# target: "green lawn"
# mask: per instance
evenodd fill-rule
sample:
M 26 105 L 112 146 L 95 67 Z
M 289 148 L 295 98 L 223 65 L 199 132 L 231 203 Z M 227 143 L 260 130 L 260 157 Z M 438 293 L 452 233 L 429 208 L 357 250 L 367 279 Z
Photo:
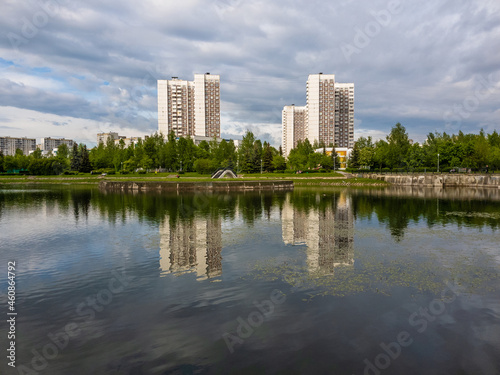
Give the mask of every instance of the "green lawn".
M 138 182 L 153 181 L 197 182 L 202 182 L 213 181 L 209 175 L 202 175 L 195 173 L 180 174 L 179 178 L 173 177 L 178 175 L 174 173 L 155 173 L 141 174 L 135 173 L 123 175 L 118 174 L 105 176 L 86 174 L 75 175 L 47 176 L 0 176 L 0 184 L 36 183 L 41 184 L 98 184 L 100 180 L 113 181 L 134 181 Z M 285 179 L 294 181 L 295 186 L 355 186 L 378 185 L 387 185 L 387 183 L 376 180 L 359 178 L 343 179 L 343 175 L 338 173 L 314 173 L 310 174 L 306 173 L 298 174 L 267 173 L 259 174 L 243 174 L 241 179 L 234 180 L 232 181 L 250 180 L 248 181 Z

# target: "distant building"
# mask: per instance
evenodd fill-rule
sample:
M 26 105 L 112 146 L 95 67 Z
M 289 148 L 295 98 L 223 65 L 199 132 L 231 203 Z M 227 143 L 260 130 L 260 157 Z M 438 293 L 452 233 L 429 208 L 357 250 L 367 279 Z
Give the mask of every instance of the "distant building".
M 285 106 L 282 112 L 282 122 L 283 126 L 282 133 L 282 148 L 285 155 L 288 155 L 292 149 L 296 147 L 299 140 L 305 140 L 307 131 L 307 106 L 298 106 L 292 105 L 290 106 Z
M 305 107 L 285 106 L 283 110 L 282 122 L 283 140 L 283 150 L 286 157 L 290 150 L 295 147 L 298 141 L 308 139 L 312 145 L 316 141 L 328 146 L 332 144 L 339 147 L 352 148 L 354 144 L 354 83 L 336 83 L 334 74 L 319 74 L 310 74 L 307 83 L 307 103 Z
M 214 140 L 214 137 L 196 136 L 194 136 L 190 138 L 193 139 L 194 144 L 198 146 L 202 141 L 210 142 Z M 241 140 L 238 140 L 224 139 L 227 142 L 233 142 L 233 143 L 237 149 L 238 148 L 241 142 Z M 216 136 L 215 141 L 218 143 L 222 142 L 223 139 L 222 138 L 217 138 Z
M 110 132 L 108 133 L 98 133 L 97 136 L 97 144 L 102 143 L 105 145 L 106 145 L 109 138 L 113 139 L 111 140 L 116 140 L 122 138 L 126 138 L 122 136 L 117 135 L 119 134 L 115 132 Z
M 194 74 L 194 81 L 181 80 L 173 76 L 171 80 L 158 80 L 158 130 L 166 137 L 172 130 L 176 137 L 196 136 L 211 137 L 220 137 L 220 75 L 204 74 Z
M 352 148 L 338 147 L 336 147 L 335 150 L 339 158 L 340 165 L 338 165 L 335 167 L 342 170 L 347 168 L 347 163 L 352 151 Z M 326 147 L 325 149 L 321 148 L 314 150 L 316 151 L 314 152 L 321 153 L 325 151 L 328 156 L 332 156 L 332 150 L 334 150 L 330 147 Z
M 0 151 L 4 154 L 2 155 L 7 155 L 14 156 L 17 149 L 20 149 L 24 155 L 29 155 L 30 151 L 36 150 L 36 138 L 30 138 L 0 137 Z
M 70 148 L 73 147 L 74 141 L 72 140 L 67 139 L 63 138 L 53 138 L 47 137 L 45 138 L 41 138 L 41 143 L 39 148 L 43 151 L 47 151 L 55 149 L 57 149 L 60 145 L 65 144 Z
M 124 137 L 120 137 L 119 139 L 114 139 L 115 145 L 119 145 L 122 140 L 124 141 L 124 147 L 127 148 L 131 145 L 135 145 L 134 146 L 141 140 L 141 137 L 132 137 L 128 138 Z

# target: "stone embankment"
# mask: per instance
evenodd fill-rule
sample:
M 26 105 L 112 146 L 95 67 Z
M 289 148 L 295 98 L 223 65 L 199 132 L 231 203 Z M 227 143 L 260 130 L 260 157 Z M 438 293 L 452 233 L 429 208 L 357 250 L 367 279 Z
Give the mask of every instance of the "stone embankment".
M 360 177 L 374 179 L 384 181 L 394 185 L 407 186 L 438 187 L 464 187 L 487 188 L 500 188 L 500 176 L 496 175 L 446 174 L 416 174 L 410 175 L 374 174 L 370 174 L 357 175 Z
M 140 182 L 128 181 L 100 181 L 99 188 L 103 190 L 110 191 L 139 192 L 154 191 L 168 192 L 183 191 L 247 191 L 278 190 L 293 190 L 293 181 L 272 180 L 270 181 L 221 181 L 205 182 L 149 181 Z

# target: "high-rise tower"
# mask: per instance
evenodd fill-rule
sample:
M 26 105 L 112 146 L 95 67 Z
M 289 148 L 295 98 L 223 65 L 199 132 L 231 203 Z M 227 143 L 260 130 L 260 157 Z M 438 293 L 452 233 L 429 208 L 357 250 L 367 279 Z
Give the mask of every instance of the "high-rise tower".
M 303 141 L 307 138 L 312 144 L 316 141 L 323 143 L 328 147 L 331 143 L 337 147 L 345 147 L 352 148 L 354 144 L 354 83 L 335 83 L 335 74 L 310 74 L 307 83 L 307 103 L 305 107 L 285 106 L 283 110 L 282 128 L 283 132 L 283 149 L 286 157 L 299 140 Z M 301 113 L 305 113 L 305 120 L 301 121 Z M 298 121 L 290 120 L 299 114 Z
M 194 81 L 181 80 L 173 76 L 171 80 L 158 80 L 158 130 L 166 137 L 172 130 L 177 137 L 195 136 L 220 137 L 220 75 L 204 74 L 194 74 Z

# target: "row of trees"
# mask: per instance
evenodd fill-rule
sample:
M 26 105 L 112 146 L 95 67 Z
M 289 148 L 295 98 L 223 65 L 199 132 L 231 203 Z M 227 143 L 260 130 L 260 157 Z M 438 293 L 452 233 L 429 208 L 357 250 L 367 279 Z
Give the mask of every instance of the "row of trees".
M 197 146 L 191 138 L 176 138 L 173 132 L 166 138 L 157 133 L 126 148 L 123 139 L 117 144 L 111 139 L 105 144 L 100 144 L 89 151 L 84 144 L 74 145 L 71 150 L 65 145 L 60 146 L 56 155 L 42 156 L 41 151 L 37 150 L 29 156 L 23 155 L 22 150 L 17 150 L 15 156 L 3 156 L 0 152 L 0 173 L 21 170 L 36 175 L 60 174 L 66 171 L 75 171 L 87 173 L 94 170 L 108 170 L 125 172 L 160 169 L 175 172 L 189 172 L 210 173 L 219 168 L 230 167 L 242 173 L 272 172 L 272 171 L 321 169 L 330 170 L 339 165 L 339 160 L 327 155 L 325 145 L 317 142 L 299 141 L 286 160 L 282 153 L 281 146 L 278 150 L 266 142 L 262 143 L 252 132 L 247 131 L 238 148 L 230 141 L 203 141 Z M 440 170 L 459 167 L 477 169 L 486 168 L 500 170 L 500 135 L 495 131 L 491 134 L 485 134 L 483 130 L 478 134 L 464 134 L 460 132 L 456 135 L 430 133 L 423 145 L 411 142 L 404 127 L 399 122 L 392 129 L 386 139 L 373 142 L 371 137 L 361 137 L 355 142 L 348 167 L 359 168 L 400 170 L 414 170 L 420 168 L 437 169 L 438 153 Z M 314 151 L 323 148 L 323 153 Z
M 386 139 L 373 142 L 371 137 L 361 137 L 355 142 L 349 163 L 349 168 L 360 168 L 402 170 L 412 170 L 424 168 L 437 169 L 439 162 L 439 169 L 443 171 L 455 168 L 467 168 L 478 170 L 486 168 L 493 170 L 500 170 L 500 135 L 495 131 L 488 135 L 482 130 L 477 134 L 465 134 L 461 131 L 456 135 L 449 135 L 445 133 L 429 133 L 426 140 L 422 145 L 411 142 L 404 126 L 397 122 Z
M 70 151 L 66 145 L 59 146 L 57 155 L 50 154 L 46 157 L 42 157 L 41 151 L 37 150 L 29 156 L 23 154 L 21 150 L 17 150 L 15 156 L 4 156 L 0 154 L 0 172 L 9 172 L 26 171 L 30 174 L 37 175 L 49 175 L 72 171 L 87 173 L 93 171 L 109 170 L 125 172 L 140 170 L 151 170 L 162 169 L 173 172 L 189 172 L 210 173 L 219 168 L 229 167 L 244 173 L 256 173 L 262 171 L 284 170 L 286 166 L 286 161 L 281 152 L 266 142 L 262 142 L 256 138 L 252 132 L 248 131 L 245 135 L 237 151 L 233 141 L 222 140 L 219 144 L 215 139 L 209 142 L 203 141 L 197 146 L 191 138 L 176 138 L 172 131 L 166 139 L 160 134 L 156 133 L 139 142 L 126 148 L 123 139 L 117 144 L 110 138 L 106 144 L 101 143 L 89 151 L 85 145 L 76 143 Z
M 70 170 L 89 173 L 92 169 L 89 158 L 89 153 L 86 146 L 82 144 L 79 145 L 75 144 L 70 152 L 66 144 L 58 146 L 57 156 L 50 153 L 47 157 L 42 156 L 41 150 L 37 149 L 30 155 L 24 155 L 21 149 L 17 149 L 14 156 L 9 155 L 5 156 L 0 152 L 0 172 L 27 172 L 32 175 L 59 175 L 66 171 Z

